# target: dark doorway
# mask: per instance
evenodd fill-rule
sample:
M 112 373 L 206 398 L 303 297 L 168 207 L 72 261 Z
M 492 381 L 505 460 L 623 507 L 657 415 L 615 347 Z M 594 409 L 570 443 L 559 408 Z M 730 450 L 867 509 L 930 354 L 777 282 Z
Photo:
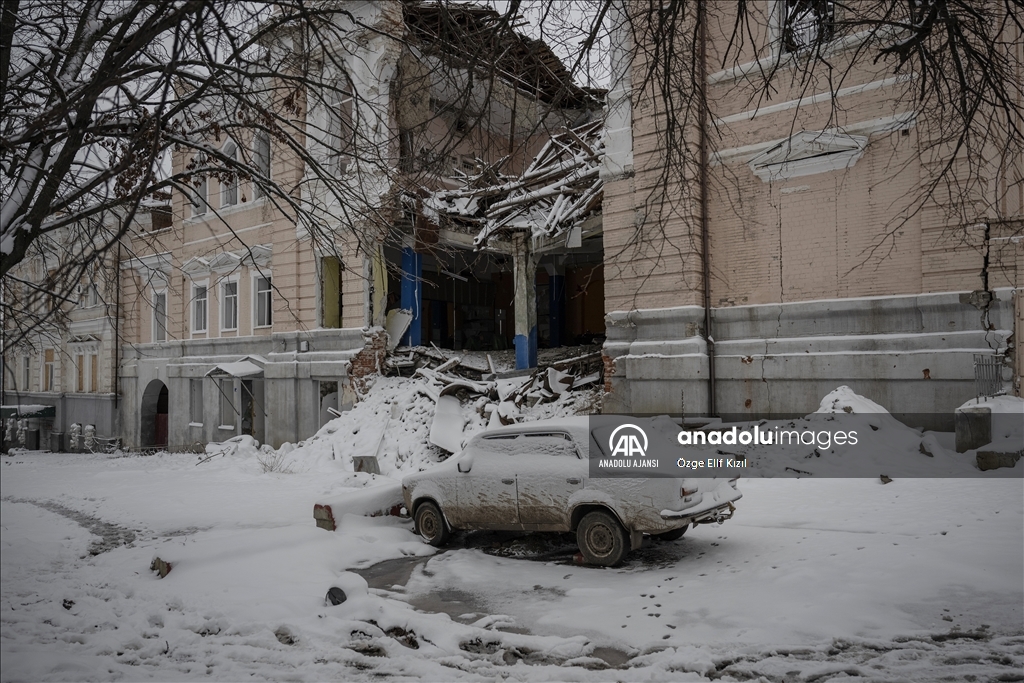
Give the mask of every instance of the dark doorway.
M 143 448 L 166 448 L 168 444 L 168 408 L 169 398 L 167 386 L 161 380 L 153 380 L 147 386 L 142 396 L 140 440 Z
M 261 443 L 264 441 L 265 431 L 265 415 L 263 407 L 264 401 L 264 381 L 260 379 L 242 379 L 241 384 L 241 433 L 249 435 Z

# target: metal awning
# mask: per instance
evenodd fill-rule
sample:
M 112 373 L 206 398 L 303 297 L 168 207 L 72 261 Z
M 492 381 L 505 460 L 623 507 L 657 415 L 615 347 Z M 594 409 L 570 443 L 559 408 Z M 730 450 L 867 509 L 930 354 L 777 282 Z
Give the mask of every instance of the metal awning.
M 232 377 L 237 378 L 249 378 L 263 375 L 264 369 L 248 359 L 235 362 L 223 363 L 217 365 L 206 374 L 207 377 L 220 378 Z

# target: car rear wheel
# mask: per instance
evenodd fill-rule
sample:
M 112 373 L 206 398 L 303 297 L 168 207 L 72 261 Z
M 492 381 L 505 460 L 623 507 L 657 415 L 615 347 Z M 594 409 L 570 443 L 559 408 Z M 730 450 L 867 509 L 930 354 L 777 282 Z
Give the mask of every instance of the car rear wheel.
M 577 539 L 580 550 L 586 562 L 590 564 L 602 566 L 616 566 L 623 561 L 630 548 L 628 534 L 615 517 L 608 512 L 594 511 L 584 516 L 577 529 Z
M 428 501 L 420 504 L 415 513 L 415 523 L 417 531 L 424 541 L 435 547 L 440 547 L 446 544 L 450 536 L 450 530 L 439 508 L 432 502 Z
M 688 524 L 676 529 L 666 532 L 652 535 L 654 538 L 660 541 L 667 541 L 669 542 L 678 540 L 685 534 L 689 527 Z

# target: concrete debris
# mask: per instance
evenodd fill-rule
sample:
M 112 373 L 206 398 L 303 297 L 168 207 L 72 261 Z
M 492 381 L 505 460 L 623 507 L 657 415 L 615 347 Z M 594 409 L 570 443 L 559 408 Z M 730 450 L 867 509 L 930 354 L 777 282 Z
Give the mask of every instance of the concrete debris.
M 601 156 L 603 152 L 603 120 L 595 120 L 573 129 L 567 129 L 551 137 L 523 173 L 517 177 L 501 174 L 499 170 L 506 160 L 484 167 L 480 173 L 466 178 L 465 187 L 455 191 L 444 191 L 431 195 L 426 201 L 434 211 L 478 225 L 479 231 L 473 242 L 480 249 L 496 234 L 527 230 L 534 239 L 559 237 L 567 234 L 578 243 L 582 221 L 602 208 L 603 183 L 599 176 Z
M 163 560 L 159 557 L 157 557 L 152 561 L 150 569 L 158 574 L 161 579 L 166 577 L 172 569 L 172 564 Z
M 461 412 L 464 404 L 476 403 L 481 415 L 487 417 L 489 426 L 510 425 L 521 420 L 521 408 L 558 401 L 566 392 L 593 385 L 602 379 L 603 361 L 599 350 L 555 361 L 527 371 L 493 372 L 497 367 L 492 357 L 487 356 L 487 367 L 458 355 L 446 357 L 444 352 L 436 348 L 416 347 L 398 350 L 387 362 L 392 372 L 399 373 L 415 366 L 412 376 L 424 381 L 417 383 L 417 391 L 433 400 L 437 406 L 430 432 L 430 443 L 448 452 L 456 452 L 462 448 L 464 422 Z

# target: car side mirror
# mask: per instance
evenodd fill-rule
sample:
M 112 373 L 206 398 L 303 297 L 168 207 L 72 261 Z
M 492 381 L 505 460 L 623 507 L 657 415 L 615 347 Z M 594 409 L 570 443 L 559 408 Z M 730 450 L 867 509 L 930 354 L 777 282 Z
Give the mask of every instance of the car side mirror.
M 467 473 L 471 471 L 472 465 L 472 460 L 468 459 L 460 460 L 457 464 L 457 468 L 460 473 Z

